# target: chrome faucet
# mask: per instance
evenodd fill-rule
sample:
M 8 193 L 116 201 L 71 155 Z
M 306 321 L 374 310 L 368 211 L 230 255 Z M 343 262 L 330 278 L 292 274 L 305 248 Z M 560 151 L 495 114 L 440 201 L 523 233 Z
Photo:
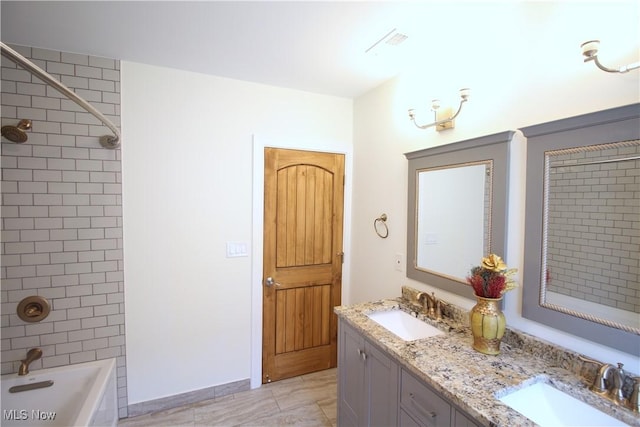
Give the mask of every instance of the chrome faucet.
M 633 387 L 631 395 L 628 402 L 628 406 L 632 411 L 637 413 L 640 412 L 640 396 L 639 398 L 640 392 L 640 377 L 633 377 Z
M 599 365 L 600 366 L 592 384 L 588 389 L 612 401 L 614 404 L 626 407 L 635 412 L 639 411 L 639 386 L 640 377 L 634 377 L 633 380 L 634 381 L 632 393 L 628 399 L 624 396 L 623 389 L 627 375 L 623 368 L 623 364 L 619 362 L 617 368 L 610 364 L 599 362 L 595 360 L 580 356 L 582 360 Z
M 627 399 L 624 397 L 622 389 L 625 379 L 626 375 L 622 363 L 618 363 L 618 368 L 612 368 L 611 374 L 612 378 L 611 384 L 609 388 L 609 398 L 618 404 L 623 406 L 627 406 Z
M 430 295 L 425 292 L 420 292 L 415 296 L 418 302 L 422 303 L 423 307 L 427 312 L 428 317 L 437 320 L 442 320 L 441 307 L 441 302 L 435 297 L 435 293 L 433 291 Z M 422 301 L 424 298 L 425 302 Z
M 40 348 L 31 348 L 27 353 L 26 359 L 21 361 L 21 364 L 17 374 L 21 376 L 29 373 L 29 365 L 34 361 L 41 358 L 43 353 Z
M 609 391 L 609 379 L 610 373 L 613 368 L 613 366 L 609 364 L 601 364 L 600 368 L 599 368 L 595 378 L 592 385 L 590 386 L 590 390 L 598 394 L 603 395 L 608 395 Z M 584 359 L 591 362 L 598 363 L 597 361 L 593 361 L 590 359 Z

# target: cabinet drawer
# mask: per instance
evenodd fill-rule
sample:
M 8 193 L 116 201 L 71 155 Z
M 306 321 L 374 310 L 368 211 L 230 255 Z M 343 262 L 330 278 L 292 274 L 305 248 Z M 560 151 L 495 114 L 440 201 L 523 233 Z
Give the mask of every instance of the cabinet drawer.
M 431 389 L 403 369 L 401 375 L 401 382 L 400 401 L 401 407 L 417 421 L 422 425 L 426 426 L 449 427 L 451 424 L 451 405 L 445 400 L 440 397 Z
M 399 421 L 400 419 L 399 427 L 421 427 L 421 425 L 417 422 L 409 415 L 407 413 L 405 410 L 401 409 L 400 412 Z

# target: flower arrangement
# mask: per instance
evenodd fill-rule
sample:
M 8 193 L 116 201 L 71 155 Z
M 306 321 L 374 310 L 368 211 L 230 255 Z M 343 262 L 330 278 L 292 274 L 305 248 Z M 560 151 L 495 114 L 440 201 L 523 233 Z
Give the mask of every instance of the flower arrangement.
M 502 259 L 493 253 L 482 259 L 482 265 L 471 268 L 470 274 L 467 278 L 468 283 L 473 287 L 476 296 L 487 298 L 500 298 L 508 291 L 514 289 L 518 284 L 510 277 L 517 272 L 517 269 L 509 269 Z

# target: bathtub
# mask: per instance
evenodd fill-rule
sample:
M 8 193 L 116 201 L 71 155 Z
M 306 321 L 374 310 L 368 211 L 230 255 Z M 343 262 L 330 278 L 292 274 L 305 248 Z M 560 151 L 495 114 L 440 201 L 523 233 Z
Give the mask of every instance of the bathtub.
M 118 421 L 115 358 L 47 369 L 35 370 L 24 376 L 13 374 L 1 376 L 2 416 L 0 422 L 1 426 L 65 426 L 116 426 Z M 12 387 L 23 388 L 30 385 L 43 387 L 13 393 L 9 391 Z

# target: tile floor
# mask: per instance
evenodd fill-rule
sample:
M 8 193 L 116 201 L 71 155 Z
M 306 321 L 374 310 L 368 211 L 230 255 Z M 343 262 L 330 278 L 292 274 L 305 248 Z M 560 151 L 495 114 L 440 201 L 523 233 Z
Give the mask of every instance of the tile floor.
M 268 384 L 256 389 L 225 396 L 159 412 L 120 420 L 118 427 L 166 426 L 283 426 L 287 425 L 304 426 L 336 426 L 337 410 L 337 372 L 335 368 Z

